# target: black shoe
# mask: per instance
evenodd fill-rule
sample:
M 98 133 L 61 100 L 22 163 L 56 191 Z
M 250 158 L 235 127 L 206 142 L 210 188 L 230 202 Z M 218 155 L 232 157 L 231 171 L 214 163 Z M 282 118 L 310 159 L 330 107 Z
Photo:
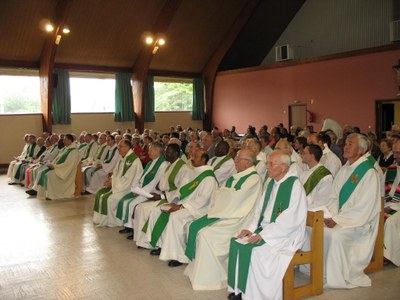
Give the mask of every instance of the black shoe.
M 242 298 L 242 294 L 240 293 L 237 295 L 234 294 L 236 293 L 230 293 L 227 298 L 231 300 L 241 300 Z
M 161 248 L 158 248 L 150 251 L 150 255 L 157 256 L 159 256 L 161 252 Z
M 37 195 L 37 191 L 33 190 L 32 188 L 31 190 L 27 190 L 26 192 L 28 195 L 35 196 Z
M 129 240 L 133 240 L 133 236 L 134 237 L 132 233 L 131 235 L 127 236 L 128 241 Z
M 119 230 L 119 233 L 123 234 L 124 233 L 129 233 L 133 232 L 133 229 L 131 228 L 124 227 L 126 228 Z
M 82 195 L 91 195 L 91 193 L 87 191 L 85 191 L 80 194 Z
M 175 267 L 180 266 L 184 263 L 182 263 L 176 260 L 171 260 L 170 262 L 169 260 L 168 266 L 171 267 Z
M 14 182 L 8 182 L 8 185 L 16 185 L 18 183 Z
M 137 249 L 143 250 L 147 250 L 147 248 L 141 246 L 137 246 Z

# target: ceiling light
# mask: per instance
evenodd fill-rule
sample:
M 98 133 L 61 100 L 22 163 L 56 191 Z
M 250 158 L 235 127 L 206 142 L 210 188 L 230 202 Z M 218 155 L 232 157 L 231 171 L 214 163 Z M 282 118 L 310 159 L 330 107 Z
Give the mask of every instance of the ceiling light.
M 54 29 L 53 25 L 49 23 L 45 26 L 45 30 L 48 32 L 52 32 Z
M 161 46 L 165 44 L 165 39 L 161 38 L 158 40 L 158 44 Z
M 153 37 L 149 36 L 148 35 L 145 39 L 146 44 L 150 45 L 151 44 L 152 44 L 154 40 Z
M 63 29 L 63 33 L 66 34 L 70 33 L 70 29 L 69 28 L 65 26 Z

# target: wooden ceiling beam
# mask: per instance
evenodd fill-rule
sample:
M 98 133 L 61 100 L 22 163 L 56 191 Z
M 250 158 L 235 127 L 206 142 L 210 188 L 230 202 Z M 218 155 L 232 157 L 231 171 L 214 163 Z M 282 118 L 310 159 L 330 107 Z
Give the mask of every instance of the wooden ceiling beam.
M 57 36 L 62 34 L 62 30 L 71 7 L 73 0 L 59 0 L 56 7 L 54 25 L 54 31 L 50 33 L 43 46 L 40 59 L 40 66 L 39 71 L 40 83 L 41 103 L 43 127 L 43 131 L 52 132 L 52 100 L 54 77 L 53 73 L 54 69 L 54 63 L 57 47 L 56 42 Z
M 133 66 L 132 84 L 135 118 L 135 127 L 142 132 L 144 129 L 144 106 L 147 77 L 152 59 L 154 54 L 152 54 L 155 44 L 152 46 L 144 46 L 137 58 Z M 183 0 L 167 0 L 164 5 L 151 30 L 154 35 L 161 34 L 166 32 L 180 5 Z
M 205 118 L 203 121 L 203 126 L 204 130 L 210 131 L 212 127 L 213 97 L 215 81 L 218 67 L 222 60 L 225 55 L 237 37 L 241 30 L 245 25 L 260 2 L 260 0 L 250 0 L 247 1 L 238 17 L 236 19 L 232 26 L 212 56 L 207 63 L 202 72 L 203 77 L 205 86 Z

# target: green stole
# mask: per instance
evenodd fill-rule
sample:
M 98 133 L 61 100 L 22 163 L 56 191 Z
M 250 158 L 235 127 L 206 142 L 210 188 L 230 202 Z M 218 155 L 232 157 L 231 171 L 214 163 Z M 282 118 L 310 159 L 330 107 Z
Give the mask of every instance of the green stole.
M 67 149 L 59 154 L 59 158 L 60 159 L 56 160 L 55 165 L 58 165 L 64 163 L 70 153 L 74 150 L 76 150 L 76 148 L 71 148 Z M 42 171 L 41 176 L 38 182 L 38 184 L 44 187 L 46 187 L 47 179 L 47 173 L 53 169 L 51 169 L 47 168 L 46 170 Z
M 190 224 L 189 229 L 187 244 L 186 251 L 185 249 L 185 254 L 191 261 L 195 258 L 196 246 L 196 240 L 198 232 L 205 227 L 210 225 L 220 220 L 220 218 L 208 218 L 207 214 L 202 217 L 196 220 Z M 240 190 L 244 182 L 252 175 L 259 175 L 254 171 L 242 177 L 237 182 L 234 187 L 235 191 Z M 225 187 L 231 188 L 233 180 L 229 180 L 229 187 L 227 182 Z
M 141 179 L 143 178 L 143 182 L 142 187 L 144 187 L 150 183 L 154 179 L 156 174 L 157 174 L 158 170 L 161 165 L 165 160 L 164 156 L 160 156 L 156 162 L 151 169 L 152 170 L 148 170 L 150 169 L 151 162 L 148 163 L 145 168 L 142 174 Z M 135 199 L 135 195 L 131 192 L 124 196 L 119 200 L 117 210 L 116 217 L 121 220 L 122 220 L 123 214 L 123 206 L 125 201 L 128 201 L 126 208 L 125 214 L 124 223 L 128 223 L 129 213 L 129 206 L 131 202 Z
M 95 200 L 94 210 L 102 214 L 103 215 L 107 215 L 108 213 L 108 199 L 112 194 L 112 189 L 110 188 L 103 188 L 96 193 Z M 126 157 L 123 168 L 122 176 L 126 175 L 125 174 L 129 169 L 132 165 L 134 161 L 138 158 L 136 154 L 133 151 L 131 154 Z M 121 161 L 120 160 L 118 167 L 118 173 L 119 173 Z M 100 200 L 101 199 L 102 199 L 101 206 L 99 210 Z
M 87 146 L 87 143 L 83 143 L 79 145 L 78 148 L 80 151 L 83 147 Z
M 28 163 L 29 162 L 22 161 L 18 166 L 16 173 L 14 177 L 15 179 L 19 180 L 21 179 L 22 181 L 25 177 L 25 174 L 22 174 L 23 175 L 23 179 L 21 176 L 21 171 L 22 166 Z M 29 144 L 27 151 L 27 154 L 25 155 L 25 159 L 31 158 L 32 157 L 33 159 L 34 154 L 34 150 L 36 146 L 36 143 L 32 143 L 34 144 Z
M 99 147 L 100 151 L 98 155 L 97 154 L 96 159 L 100 160 L 102 156 L 102 153 L 103 155 L 105 148 L 106 150 L 107 144 L 105 144 L 100 146 Z
M 238 262 L 238 288 L 245 294 L 246 289 L 248 273 L 251 260 L 251 256 L 253 248 L 265 244 L 265 240 L 261 240 L 258 244 L 250 243 L 243 245 L 236 242 L 236 238 L 232 238 L 230 245 L 228 267 L 228 284 L 231 288 L 235 287 L 236 278 L 235 278 L 237 262 Z M 275 222 L 277 217 L 289 207 L 292 189 L 294 183 L 297 177 L 291 176 L 281 183 L 277 192 L 273 209 L 270 220 L 270 223 Z M 270 199 L 274 183 L 274 180 L 271 180 L 267 187 L 263 204 L 255 233 L 257 234 L 262 231 L 262 223 L 267 205 Z
M 125 160 L 123 168 L 122 176 L 124 176 L 129 169 L 132 165 L 133 163 L 138 157 L 133 151 Z
M 174 182 L 177 175 L 182 166 L 186 164 L 185 163 L 183 160 L 179 159 L 178 160 L 175 165 L 168 178 L 169 190 L 169 191 L 173 191 L 177 189 L 177 188 Z M 145 234 L 147 231 L 147 230 L 149 219 L 147 219 L 142 229 L 142 230 Z M 157 207 L 168 202 L 165 198 L 164 200 L 160 200 L 158 204 L 157 203 Z M 172 165 L 169 165 L 166 170 L 166 172 L 168 171 L 171 166 Z
M 173 191 L 177 189 L 177 188 L 174 181 L 179 171 L 184 164 L 185 166 L 185 162 L 183 160 L 179 159 L 178 160 L 170 174 L 170 175 L 168 178 L 169 187 L 169 191 Z M 170 166 L 166 169 L 168 170 L 168 169 Z
M 312 192 L 312 191 L 318 184 L 323 178 L 331 174 L 329 170 L 325 167 L 323 166 L 319 166 L 308 178 L 306 182 L 304 184 L 304 188 L 307 196 L 308 195 Z
M 203 179 L 207 177 L 212 177 L 216 180 L 215 176 L 213 171 L 209 170 L 206 170 L 200 174 L 193 180 L 185 185 L 179 190 L 180 194 L 180 202 L 186 198 L 194 192 L 200 184 Z M 152 231 L 150 244 L 154 247 L 156 247 L 157 243 L 169 220 L 170 213 L 165 212 L 161 212 L 161 214 L 157 220 Z
M 28 159 L 26 158 L 30 158 L 34 156 L 34 150 L 36 146 L 36 143 L 32 143 L 34 144 L 30 144 L 29 147 L 30 147 L 25 158 Z
M 393 184 L 397 174 L 397 165 L 395 164 L 388 167 L 385 176 L 385 197 L 386 201 L 390 200 L 391 196 L 389 194 L 390 190 L 391 192 L 392 186 Z M 400 197 L 399 198 L 400 200 Z
M 227 155 L 214 166 L 213 167 L 214 172 L 220 168 L 221 168 L 221 167 L 223 164 L 231 159 L 231 157 L 229 154 Z M 214 160 L 212 164 L 216 161 Z
M 117 150 L 117 148 L 116 146 L 113 150 L 112 148 L 112 152 L 111 149 L 108 150 L 106 156 L 104 160 L 104 163 L 110 163 L 112 160 Z M 111 157 L 110 155 L 111 152 Z
M 95 197 L 95 201 L 93 210 L 96 212 L 101 213 L 99 214 L 107 215 L 108 210 L 107 205 L 107 201 L 110 196 L 111 196 L 112 192 L 111 188 L 107 187 L 104 187 L 97 191 Z M 100 200 L 103 199 L 101 207 L 100 206 Z M 104 206 L 103 204 L 105 201 L 106 205 Z
M 349 177 L 341 189 L 339 193 L 339 209 L 343 208 L 342 207 L 347 201 L 364 176 L 368 170 L 373 168 L 373 167 L 370 162 L 371 161 L 366 160 L 358 165 L 353 172 Z
M 86 150 L 84 157 L 81 159 L 84 160 L 88 158 L 92 147 L 95 142 L 92 142 L 92 144 L 91 142 Z

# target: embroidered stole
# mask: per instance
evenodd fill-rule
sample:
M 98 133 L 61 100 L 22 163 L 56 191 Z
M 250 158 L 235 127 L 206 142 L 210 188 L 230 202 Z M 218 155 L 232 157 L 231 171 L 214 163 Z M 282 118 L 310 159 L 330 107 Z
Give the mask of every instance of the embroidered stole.
M 213 171 L 209 170 L 205 170 L 205 171 L 198 175 L 195 179 L 183 186 L 180 190 L 180 201 L 186 198 L 194 192 L 200 184 L 203 179 L 210 176 L 216 180 L 215 176 Z M 169 221 L 170 213 L 162 212 L 155 224 L 153 230 L 151 234 L 151 239 L 150 244 L 154 247 L 156 247 L 158 241 L 168 222 Z
M 210 225 L 220 220 L 220 218 L 208 218 L 208 215 L 204 215 L 204 216 L 196 220 L 190 224 L 188 233 L 188 237 L 187 246 L 185 251 L 185 255 L 192 261 L 195 257 L 196 247 L 196 240 L 198 232 L 205 227 Z M 234 187 L 235 191 L 240 190 L 245 181 L 252 175 L 259 175 L 254 171 L 242 177 L 237 182 Z M 230 188 L 233 182 L 233 176 L 231 176 L 232 180 L 228 181 L 230 182 L 225 185 Z M 229 186 L 226 185 L 229 184 Z
M 358 165 L 353 172 L 349 177 L 341 189 L 339 193 L 339 210 L 345 204 L 353 192 L 368 170 L 372 169 L 373 167 L 370 162 L 371 161 L 366 160 Z

